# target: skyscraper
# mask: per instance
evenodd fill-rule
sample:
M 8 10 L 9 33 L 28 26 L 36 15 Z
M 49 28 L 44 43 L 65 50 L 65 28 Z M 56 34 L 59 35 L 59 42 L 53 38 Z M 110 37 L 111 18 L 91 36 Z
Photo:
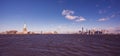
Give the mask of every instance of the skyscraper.
M 23 29 L 23 34 L 27 34 L 28 33 L 27 30 L 26 24 L 24 24 Z
M 84 28 L 82 26 L 82 34 L 84 32 Z

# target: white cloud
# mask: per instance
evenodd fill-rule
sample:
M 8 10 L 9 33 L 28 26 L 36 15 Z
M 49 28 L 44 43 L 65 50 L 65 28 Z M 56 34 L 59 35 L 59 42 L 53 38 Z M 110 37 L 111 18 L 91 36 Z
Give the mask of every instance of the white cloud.
M 80 16 L 81 17 L 77 17 L 79 18 L 75 20 L 78 22 L 81 22 L 87 20 L 85 18 Z
M 85 18 L 81 16 L 77 16 L 73 15 L 74 13 L 74 11 L 68 10 L 63 10 L 62 13 L 63 16 L 66 16 L 64 17 L 70 20 L 74 20 L 78 22 L 85 21 L 86 19 Z
M 66 15 L 65 18 L 72 20 L 76 19 L 77 17 L 78 16 Z
M 118 17 L 120 17 L 120 11 L 119 11 L 115 13 L 112 13 L 111 15 L 98 19 L 98 21 L 105 21 Z
M 62 13 L 62 15 L 70 15 L 74 14 L 74 11 L 68 10 L 63 10 Z
M 108 17 L 112 18 L 119 17 L 120 17 L 120 11 L 119 11 L 115 13 L 114 13 Z
M 99 22 L 103 21 L 107 21 L 109 19 L 107 18 L 101 18 L 97 21 L 101 21 Z
M 113 18 L 117 15 L 114 14 L 109 17 L 112 18 Z
M 77 16 L 73 16 L 74 12 L 75 11 L 67 10 L 63 10 L 62 15 L 66 17 L 65 18 L 72 20 L 76 19 Z

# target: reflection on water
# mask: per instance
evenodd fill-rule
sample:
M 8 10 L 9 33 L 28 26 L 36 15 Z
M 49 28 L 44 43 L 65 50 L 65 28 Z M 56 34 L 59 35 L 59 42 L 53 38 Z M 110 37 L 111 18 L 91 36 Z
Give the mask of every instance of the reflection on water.
M 120 56 L 120 36 L 116 35 L 110 35 L 112 36 L 105 35 L 101 36 L 103 35 L 87 36 L 89 35 L 0 35 L 0 56 Z

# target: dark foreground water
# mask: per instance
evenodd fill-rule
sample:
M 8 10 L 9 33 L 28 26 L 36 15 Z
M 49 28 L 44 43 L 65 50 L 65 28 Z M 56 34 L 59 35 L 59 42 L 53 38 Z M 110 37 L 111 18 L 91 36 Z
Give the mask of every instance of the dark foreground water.
M 0 35 L 0 56 L 120 56 L 120 35 L 93 35 L 95 36 L 91 35 L 64 35 L 60 34 L 62 35 Z

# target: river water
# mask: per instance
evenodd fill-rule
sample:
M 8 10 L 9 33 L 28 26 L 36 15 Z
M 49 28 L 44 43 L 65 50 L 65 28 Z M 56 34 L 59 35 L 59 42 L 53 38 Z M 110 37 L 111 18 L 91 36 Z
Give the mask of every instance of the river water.
M 57 34 L 53 35 L 55 34 L 51 35 L 0 35 L 0 56 L 120 56 L 120 35 L 85 35 L 69 34 L 61 34 L 55 35 Z

